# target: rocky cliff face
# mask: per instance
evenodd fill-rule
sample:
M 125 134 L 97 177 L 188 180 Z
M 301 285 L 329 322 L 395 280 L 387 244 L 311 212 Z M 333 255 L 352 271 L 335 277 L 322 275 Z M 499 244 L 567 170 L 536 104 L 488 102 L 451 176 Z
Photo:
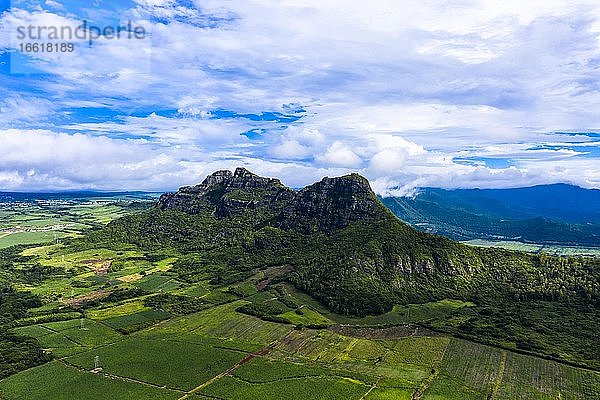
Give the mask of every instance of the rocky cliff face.
M 160 198 L 157 207 L 162 210 L 177 210 L 192 214 L 208 212 L 218 218 L 233 217 L 248 213 L 260 213 L 264 223 L 286 229 L 296 229 L 307 233 L 319 230 L 329 232 L 348 225 L 351 221 L 380 218 L 389 214 L 372 191 L 367 180 L 358 174 L 352 174 L 336 178 L 326 178 L 299 191 L 285 187 L 278 179 L 267 178 L 256 175 L 243 168 L 237 168 L 234 173 L 227 171 L 218 171 L 207 177 L 200 185 L 183 187 L 178 192 L 165 194 Z
M 298 228 L 304 231 L 310 231 L 321 230 L 329 232 L 347 225 L 352 221 L 363 220 L 371 220 L 380 218 L 387 213 L 371 189 L 368 181 L 357 173 L 335 178 L 326 178 L 299 191 L 288 206 L 284 208 L 277 221 L 280 226 L 286 228 Z
M 248 211 L 264 208 L 272 212 L 280 209 L 295 196 L 295 191 L 286 187 L 277 179 L 261 177 L 254 174 L 244 168 L 237 168 L 234 173 L 227 170 L 218 171 L 210 175 L 200 185 L 183 187 L 176 192 L 162 195 L 159 200 L 157 207 L 163 210 L 175 210 L 193 214 L 208 212 L 218 218 L 233 217 Z

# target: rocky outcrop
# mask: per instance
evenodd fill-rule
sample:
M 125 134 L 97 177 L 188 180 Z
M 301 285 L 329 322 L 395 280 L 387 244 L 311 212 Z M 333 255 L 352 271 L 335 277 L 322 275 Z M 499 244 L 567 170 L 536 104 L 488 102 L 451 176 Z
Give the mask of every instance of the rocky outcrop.
M 218 171 L 210 175 L 199 185 L 183 187 L 175 193 L 167 193 L 160 197 L 157 207 L 163 210 L 175 210 L 193 214 L 204 212 L 211 212 L 216 218 L 232 217 L 250 210 L 261 208 L 266 208 L 271 212 L 279 210 L 295 196 L 295 191 L 284 186 L 278 179 L 261 177 L 252 173 L 244 168 L 237 168 L 234 173 L 227 170 Z
M 303 231 L 311 231 L 322 230 L 328 232 L 347 226 L 350 222 L 360 220 L 371 220 L 381 217 L 386 211 L 371 189 L 368 180 L 357 174 L 352 174 L 335 178 L 325 178 L 320 181 L 301 190 L 279 216 L 277 222 L 281 227 L 299 229 Z
M 371 189 L 368 180 L 356 173 L 336 178 L 326 178 L 297 192 L 284 186 L 278 179 L 260 177 L 243 168 L 237 168 L 234 173 L 226 170 L 210 174 L 200 185 L 183 187 L 178 192 L 165 194 L 160 198 L 157 207 L 163 210 L 177 210 L 192 214 L 208 212 L 218 218 L 232 217 L 247 213 L 262 214 L 256 218 L 262 218 L 264 223 L 287 229 L 296 229 L 307 233 L 320 230 L 328 232 L 347 226 L 350 222 L 360 220 L 372 220 L 388 214 L 387 210 L 379 201 Z

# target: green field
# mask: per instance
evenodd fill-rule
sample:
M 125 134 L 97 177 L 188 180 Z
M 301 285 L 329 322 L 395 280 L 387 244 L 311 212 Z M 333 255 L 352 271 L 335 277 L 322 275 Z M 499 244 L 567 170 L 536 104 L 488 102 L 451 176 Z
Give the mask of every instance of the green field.
M 95 226 L 104 225 L 113 220 L 128 213 L 123 204 L 113 202 L 120 200 L 120 197 L 108 197 L 88 199 L 84 198 L 64 200 L 42 203 L 31 202 L 25 203 L 17 203 L 13 206 L 6 202 L 0 211 L 0 249 L 21 244 L 38 244 L 49 243 L 67 237 L 77 236 L 83 231 Z M 10 227 L 12 231 L 2 231 Z
M 176 281 L 174 277 L 157 273 L 146 276 L 134 283 L 134 287 L 135 286 L 147 291 L 152 292 L 169 292 L 180 287 L 180 284 Z
M 173 389 L 190 390 L 229 368 L 243 358 L 243 353 L 211 346 L 203 343 L 192 343 L 181 341 L 148 340 L 137 337 L 133 337 L 109 346 L 79 354 L 75 356 L 68 358 L 68 362 L 85 369 L 93 369 L 95 356 L 99 356 L 104 372 L 134 379 Z
M 38 232 L 34 231 L 32 232 L 20 232 L 4 235 L 0 234 L 0 248 L 5 248 L 16 245 L 22 245 L 35 244 L 48 243 L 58 239 L 74 235 L 61 231 L 40 231 Z
M 105 400 L 109 398 L 113 400 L 147 399 L 152 400 L 174 400 L 180 397 L 179 393 L 165 389 L 112 378 L 86 371 L 82 371 L 56 361 L 49 364 L 34 368 L 17 375 L 8 378 L 0 382 L 0 388 L 1 398 L 7 400 L 21 400 L 44 399 L 63 400 L 84 399 Z
M 121 340 L 121 335 L 110 327 L 106 325 L 92 320 L 86 319 L 82 321 L 79 319 L 67 320 L 69 321 L 56 322 L 27 326 L 14 329 L 16 333 L 23 334 L 28 336 L 35 337 L 44 348 L 48 349 L 58 356 L 63 356 L 72 354 Z
M 85 320 L 83 331 L 78 320 L 34 325 L 18 328 L 19 333 L 37 338 L 66 359 L 19 373 L 0 382 L 0 394 L 6 399 L 61 399 L 83 394 L 94 399 L 94 389 L 110 394 L 110 398 L 179 398 L 189 392 L 193 398 L 201 396 L 223 399 L 280 399 L 282 394 L 291 399 L 357 399 L 411 399 L 415 392 L 423 399 L 486 399 L 491 392 L 494 399 L 592 399 L 598 394 L 600 375 L 596 373 L 459 339 L 442 336 L 416 336 L 373 339 L 346 336 L 326 330 L 294 329 L 291 325 L 269 322 L 234 311 L 244 301 L 237 301 L 193 314 L 177 317 L 127 336 L 120 335 L 105 324 L 113 319 L 133 317 L 141 312 L 138 303 L 130 303 L 97 312 L 94 316 L 103 320 Z M 58 390 L 57 376 L 70 383 L 63 393 L 54 393 Z M 100 357 L 101 373 L 91 373 L 96 357 Z M 255 357 L 248 355 L 262 349 Z
M 249 383 L 230 377 L 225 377 L 199 392 L 208 396 L 233 400 L 256 399 L 279 399 L 283 392 L 287 398 L 312 400 L 313 399 L 359 399 L 368 391 L 368 387 L 356 381 L 342 378 L 318 377 L 283 379 L 275 382 L 259 383 Z
M 590 399 L 598 398 L 600 385 L 598 372 L 583 370 L 553 362 L 512 353 L 508 353 L 504 375 L 496 397 L 503 400 L 514 399 Z

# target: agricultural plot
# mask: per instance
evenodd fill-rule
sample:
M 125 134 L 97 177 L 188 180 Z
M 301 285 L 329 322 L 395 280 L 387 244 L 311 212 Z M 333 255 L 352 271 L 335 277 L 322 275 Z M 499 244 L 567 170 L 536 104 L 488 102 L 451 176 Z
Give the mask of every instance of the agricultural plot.
M 49 300 L 56 300 L 69 297 L 72 295 L 78 296 L 89 292 L 94 289 L 74 287 L 71 284 L 73 279 L 67 278 L 58 278 L 58 277 L 52 280 L 48 280 L 40 284 L 35 285 L 17 284 L 14 286 L 21 290 L 31 291 L 33 293 Z
M 600 394 L 600 373 L 576 368 L 554 362 L 513 353 L 508 353 L 502 380 L 500 384 L 495 398 L 504 400 L 515 399 L 574 399 L 578 400 L 589 399 L 596 399 Z
M 257 318 L 236 312 L 236 308 L 246 303 L 240 301 L 215 307 L 193 314 L 175 318 L 157 327 L 151 328 L 139 334 L 152 338 L 169 337 L 178 337 L 183 340 L 190 341 L 202 340 L 202 336 L 249 343 L 259 346 L 266 346 L 283 336 L 292 329 L 292 325 L 285 325 L 277 323 L 263 321 Z
M 162 340 L 146 340 L 136 336 L 111 345 L 69 357 L 68 361 L 84 369 L 93 369 L 95 359 L 98 355 L 104 372 L 130 378 L 173 389 L 190 390 L 205 382 L 234 365 L 244 357 L 244 353 L 214 347 L 209 344 L 204 344 Z
M 14 329 L 15 333 L 35 337 L 44 348 L 51 350 L 54 355 L 59 356 L 64 356 L 74 354 L 91 348 L 121 340 L 122 336 L 111 328 L 95 321 L 87 319 L 82 322 L 79 318 L 72 320 L 48 323 L 23 327 Z
M 463 381 L 464 385 L 480 393 L 484 396 L 491 392 L 497 380 L 503 359 L 502 354 L 503 350 L 463 340 L 452 338 L 444 357 L 441 367 L 441 374 L 454 380 L 458 380 Z
M 376 388 L 370 392 L 365 398 L 369 400 L 412 400 L 413 390 L 406 389 L 402 388 Z
M 129 333 L 151 325 L 159 321 L 170 318 L 171 314 L 145 306 L 141 300 L 127 302 L 113 307 L 95 310 L 90 310 L 87 315 L 91 318 L 100 321 L 105 325 L 124 333 Z
M 262 358 L 254 358 L 249 362 L 244 364 L 234 372 L 234 376 L 244 381 L 252 383 L 261 383 L 272 382 L 285 379 L 309 377 L 330 376 L 342 375 L 342 373 L 332 369 L 325 368 L 317 364 L 304 364 L 288 362 L 284 362 Z
M 81 270 L 95 271 L 96 267 L 105 262 L 109 263 L 113 260 L 118 259 L 124 259 L 141 256 L 144 254 L 135 250 L 123 251 L 119 251 L 100 248 L 89 250 L 74 252 L 69 252 L 58 246 L 54 251 L 40 254 L 39 262 L 43 265 L 54 266 L 62 266 L 68 268 L 75 268 Z
M 222 290 L 214 290 L 209 293 L 202 298 L 205 300 L 213 304 L 218 305 L 232 302 L 239 299 L 238 296 L 235 295 Z
M 41 399 L 64 400 L 82 399 L 101 400 L 105 399 L 118 400 L 142 399 L 155 400 L 174 400 L 180 397 L 180 393 L 147 385 L 109 378 L 102 375 L 78 370 L 57 361 L 19 373 L 0 382 L 0 398 L 7 400 L 28 400 Z
M 140 312 L 145 311 L 151 310 L 151 308 L 145 306 L 141 300 L 137 300 L 135 301 L 131 301 L 111 307 L 94 310 L 88 310 L 87 315 L 90 319 L 103 320 L 129 315 Z
M 392 350 L 385 355 L 385 362 L 395 364 L 411 364 L 420 365 L 431 368 L 440 363 L 446 351 L 450 339 L 446 337 L 408 337 L 392 340 L 387 340 L 383 341 L 384 345 Z
M 42 231 L 20 232 L 0 236 L 0 249 L 22 244 L 22 245 L 37 244 L 50 243 L 57 239 L 61 239 L 68 236 L 74 236 L 68 232 L 52 230 Z
M 347 353 L 349 352 L 356 343 L 357 339 L 341 336 L 328 331 L 320 331 L 305 342 L 303 346 L 299 349 L 296 354 L 305 357 L 310 360 L 328 363 L 332 363 L 338 361 L 345 361 L 350 359 Z
M 303 325 L 308 326 L 313 325 L 331 325 L 334 323 L 330 319 L 323 316 L 318 312 L 314 310 L 309 307 L 303 307 L 296 310 L 287 312 L 279 315 L 281 317 L 295 325 Z
M 448 399 L 465 400 L 485 400 L 486 396 L 463 385 L 460 381 L 456 381 L 444 376 L 438 376 L 427 390 L 422 397 L 423 400 L 444 400 Z
M 421 365 L 411 364 L 402 359 L 401 351 L 405 348 L 399 345 L 399 351 L 389 348 L 390 344 L 380 340 L 370 340 L 343 336 L 327 331 L 301 330 L 303 331 L 292 331 L 278 342 L 271 357 L 283 360 L 305 363 L 317 363 L 322 366 L 348 371 L 360 377 L 363 382 L 373 383 L 378 381 L 380 387 L 393 388 L 400 388 L 412 392 L 429 374 L 430 365 Z M 433 346 L 429 345 L 429 351 L 425 351 L 419 362 L 441 359 L 445 346 L 445 342 L 440 342 Z M 406 343 L 405 349 L 411 346 L 420 346 L 417 342 Z M 418 347 L 409 353 L 414 354 L 420 351 Z M 432 338 L 416 338 L 428 340 Z
M 82 220 L 94 223 L 106 224 L 119 217 L 126 215 L 126 211 L 122 207 L 115 205 L 105 205 L 92 204 L 88 205 L 81 205 L 71 208 L 72 213 L 79 216 Z
M 150 309 L 150 310 L 141 311 L 136 313 L 110 318 L 103 320 L 105 324 L 123 333 L 129 333 L 154 324 L 155 323 L 172 317 L 169 313 L 163 311 Z
M 76 199 L 68 199 L 55 200 L 46 204 L 22 201 L 12 203 L 3 203 L 3 208 L 0 212 L 0 230 L 10 228 L 12 230 L 0 233 L 0 249 L 20 244 L 40 244 L 49 243 L 63 238 L 77 236 L 90 227 L 105 224 L 129 212 L 124 205 L 111 204 L 102 204 L 101 199 L 97 198 L 92 202 L 88 203 L 88 199 L 82 198 Z M 102 201 L 108 203 L 119 199 L 108 197 Z
M 183 288 L 176 293 L 193 297 L 203 297 L 210 293 L 210 288 L 208 282 L 202 282 Z
M 454 338 L 416 336 L 381 339 L 345 336 L 328 330 L 296 329 L 289 325 L 265 321 L 234 311 L 237 307 L 248 302 L 242 300 L 208 309 L 194 314 L 178 317 L 128 336 L 122 336 L 105 326 L 118 321 L 134 323 L 139 314 L 149 312 L 138 299 L 106 309 L 92 311 L 88 314 L 99 320 L 85 320 L 91 328 L 89 333 L 80 330 L 80 320 L 63 321 L 19 328 L 19 332 L 34 337 L 60 350 L 74 368 L 58 364 L 59 368 L 69 368 L 73 375 L 74 393 L 86 393 L 87 389 L 76 385 L 96 385 L 86 380 L 89 375 L 101 380 L 106 377 L 85 372 L 93 368 L 95 357 L 99 356 L 104 375 L 112 375 L 116 400 L 128 393 L 135 398 L 145 398 L 146 392 L 135 392 L 144 389 L 160 390 L 154 397 L 179 395 L 205 384 L 194 396 L 199 398 L 242 399 L 280 399 L 282 395 L 290 399 L 376 399 L 410 399 L 418 391 L 422 400 L 461 399 L 486 399 L 489 393 L 496 399 L 593 399 L 600 383 L 597 373 L 587 371 Z M 33 368 L 0 383 L 0 391 L 15 388 L 13 398 L 43 398 L 49 394 L 23 392 Z M 37 374 L 37 386 L 52 386 L 52 375 Z M 262 348 L 266 352 L 245 362 L 240 361 Z M 43 367 L 57 368 L 54 362 Z M 499 367 L 506 360 L 505 369 Z
M 356 360 L 377 362 L 382 360 L 389 351 L 380 341 L 369 340 L 365 339 L 359 339 L 354 339 L 351 347 L 347 351 L 350 358 Z
M 315 399 L 341 400 L 352 399 L 358 399 L 368 391 L 370 387 L 349 378 L 314 377 L 283 379 L 274 382 L 258 383 L 251 383 L 227 376 L 213 383 L 200 391 L 201 394 L 222 399 L 233 400 L 262 399 L 269 399 L 278 400 L 282 398 L 282 393 L 285 398 L 310 400 Z
M 141 279 L 137 281 L 133 284 L 134 286 L 149 292 L 169 292 L 176 289 L 180 287 L 180 283 L 176 281 L 174 276 L 166 275 L 156 273 L 148 275 Z
M 299 350 L 303 348 L 309 341 L 312 341 L 315 336 L 319 334 L 319 331 L 310 329 L 305 329 L 301 330 L 293 330 L 289 331 L 286 335 L 278 340 L 274 348 L 277 353 L 282 353 L 282 357 L 288 357 L 293 356 L 298 354 Z

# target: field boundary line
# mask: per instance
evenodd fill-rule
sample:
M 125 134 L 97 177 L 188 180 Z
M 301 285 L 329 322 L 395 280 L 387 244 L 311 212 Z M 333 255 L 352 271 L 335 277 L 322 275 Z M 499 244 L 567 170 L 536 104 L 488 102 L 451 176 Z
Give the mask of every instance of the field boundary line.
M 187 392 L 181 397 L 177 400 L 185 400 L 191 397 L 204 388 L 226 376 L 229 375 L 237 369 L 254 358 L 264 356 L 274 349 L 278 342 L 283 339 L 290 335 L 292 331 L 290 329 L 285 335 L 274 341 L 266 347 L 262 349 L 252 353 L 243 358 L 232 366 L 226 370 L 207 381 L 193 389 Z
M 64 332 L 67 332 L 71 329 L 67 329 L 60 331 L 53 329 L 42 324 L 38 325 L 52 332 L 48 334 L 50 334 L 54 333 L 59 335 L 61 336 L 68 341 L 69 341 L 81 347 L 86 347 L 86 346 L 67 336 Z
M 359 400 L 365 400 L 367 396 L 368 396 L 370 392 L 376 388 L 381 378 L 379 378 Z
M 336 379 L 342 379 L 356 381 L 365 386 L 369 386 L 370 384 L 362 380 L 353 378 L 347 376 L 334 374 L 330 375 L 307 375 L 297 376 L 285 377 L 257 382 L 242 378 L 238 376 L 231 376 L 232 379 L 246 383 L 252 385 L 258 385 L 274 383 L 287 381 L 298 380 L 302 380 L 307 378 Z
M 498 369 L 497 375 L 494 384 L 489 393 L 486 400 L 492 400 L 499 390 L 502 382 L 506 364 L 508 352 L 505 349 L 502 353 L 501 360 Z

